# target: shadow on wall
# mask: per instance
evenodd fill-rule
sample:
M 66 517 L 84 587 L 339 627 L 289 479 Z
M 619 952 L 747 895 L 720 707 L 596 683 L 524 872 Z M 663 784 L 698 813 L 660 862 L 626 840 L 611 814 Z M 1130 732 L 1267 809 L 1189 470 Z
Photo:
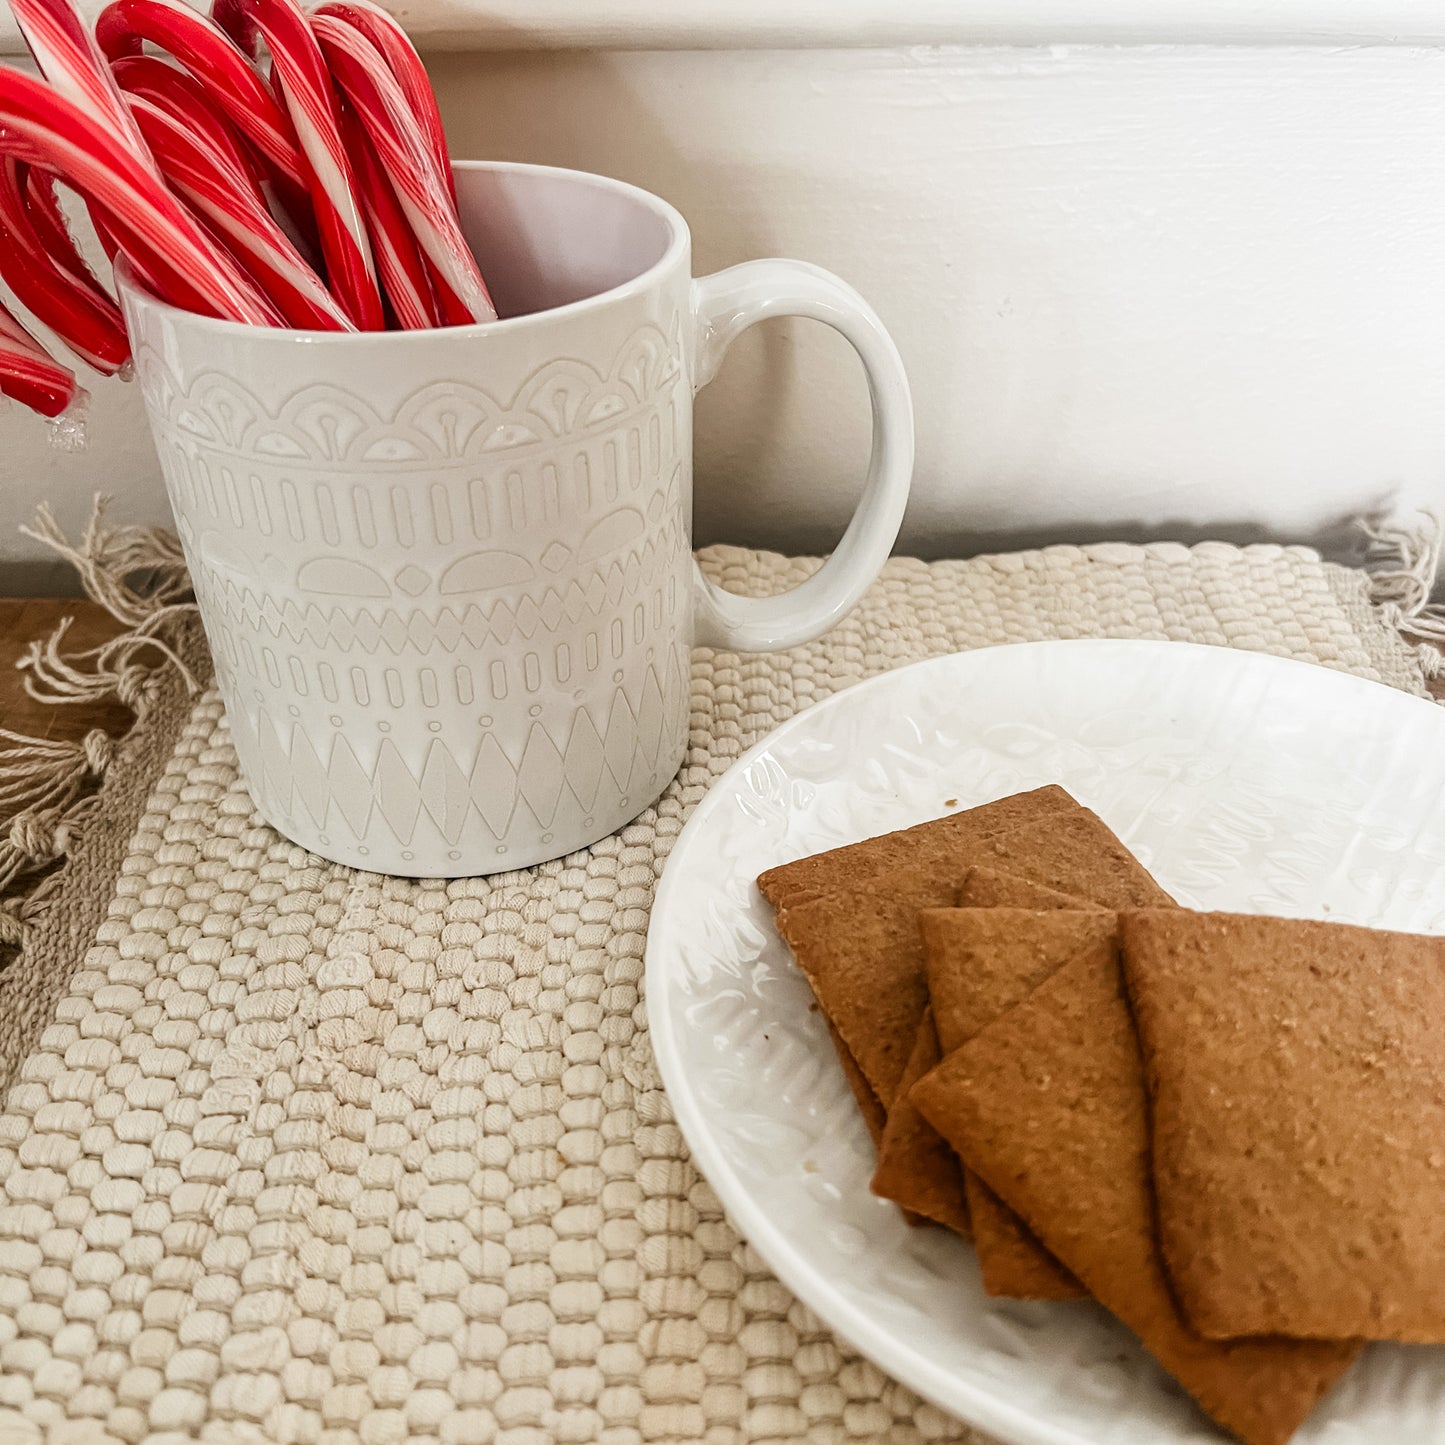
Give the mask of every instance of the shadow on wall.
M 1068 544 L 1084 546 L 1105 543 L 1142 543 L 1166 541 L 1190 545 L 1208 541 L 1223 542 L 1242 547 L 1262 543 L 1278 543 L 1279 537 L 1253 521 L 1213 523 L 1203 526 L 1188 520 L 1168 520 L 1139 528 L 1116 523 L 1105 526 L 1076 525 L 1069 529 Z M 967 557 L 1048 547 L 1061 541 L 1057 531 L 1014 531 L 1002 534 L 943 528 L 937 534 L 937 547 L 929 550 L 930 557 Z M 1359 524 L 1362 516 L 1382 516 L 1391 512 L 1390 498 L 1382 497 L 1376 505 L 1359 514 L 1340 515 L 1318 529 L 1305 544 L 1318 549 L 1327 559 L 1349 566 L 1362 566 L 1366 560 L 1366 537 Z
M 757 168 L 732 167 L 717 157 L 695 165 L 670 139 L 654 112 L 635 93 L 608 52 L 567 52 L 548 57 L 549 84 L 579 101 L 539 115 L 535 108 L 509 103 L 525 94 L 539 64 L 536 54 L 500 52 L 482 57 L 447 52 L 427 56 L 454 156 L 506 159 L 595 171 L 660 193 L 686 217 L 693 232 L 693 274 L 699 276 L 779 251 L 735 198 L 762 189 L 772 195 L 789 193 L 788 177 L 772 168 L 761 188 Z M 766 535 L 775 546 L 816 546 L 817 517 L 805 493 L 779 484 L 779 457 L 807 442 L 798 436 L 797 417 L 816 421 L 816 410 L 799 403 L 811 369 L 799 349 L 833 348 L 851 360 L 851 348 L 826 327 L 785 318 L 749 330 L 731 347 L 718 379 L 699 393 L 695 415 L 695 542 L 758 540 L 759 529 L 744 519 L 767 518 Z M 845 400 L 866 419 L 868 395 L 858 366 L 856 392 Z M 478 85 L 488 86 L 493 96 L 483 108 L 466 104 Z M 867 446 L 865 429 L 859 444 L 857 476 L 861 488 Z

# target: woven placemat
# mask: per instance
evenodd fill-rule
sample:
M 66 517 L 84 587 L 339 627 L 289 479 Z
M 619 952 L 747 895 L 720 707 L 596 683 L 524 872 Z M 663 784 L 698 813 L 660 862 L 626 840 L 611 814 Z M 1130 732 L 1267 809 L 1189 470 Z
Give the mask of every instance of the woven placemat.
M 689 1158 L 650 1057 L 642 989 L 644 941 L 654 887 L 688 811 L 744 748 L 797 710 L 860 679 L 920 658 L 987 644 L 1072 636 L 1167 638 L 1273 651 L 1423 693 L 1424 663 L 1371 601 L 1370 580 L 1297 548 L 1073 546 L 952 564 L 894 560 L 858 610 L 825 640 L 775 657 L 695 653 L 691 746 L 684 769 L 655 809 L 587 852 L 529 871 L 442 884 L 385 879 L 325 863 L 283 840 L 253 816 L 215 692 L 157 685 L 21 954 L 0 980 L 0 1068 L 11 1078 L 0 1113 L 0 1441 L 487 1442 L 982 1440 L 860 1359 L 797 1303 L 733 1230 Z M 703 562 L 728 588 L 757 595 L 797 583 L 818 564 L 717 548 Z M 174 648 L 202 680 L 205 659 L 194 634 Z

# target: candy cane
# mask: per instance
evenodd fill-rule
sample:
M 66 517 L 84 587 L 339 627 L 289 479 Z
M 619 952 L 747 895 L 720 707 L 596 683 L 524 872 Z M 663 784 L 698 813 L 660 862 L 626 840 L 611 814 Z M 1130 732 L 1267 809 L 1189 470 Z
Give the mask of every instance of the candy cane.
M 77 356 L 105 374 L 115 373 L 129 357 L 129 348 L 122 316 L 112 300 L 93 285 L 85 284 L 57 263 L 44 238 L 36 228 L 26 196 L 26 166 L 8 157 L 0 165 L 0 276 L 36 319 L 53 331 Z
M 75 373 L 49 356 L 36 340 L 4 307 L 0 305 L 0 392 L 48 417 L 57 417 L 76 400 L 78 390 Z
M 200 141 L 220 153 L 228 166 L 234 168 L 249 193 L 259 201 L 263 198 L 262 178 L 258 164 L 224 118 L 210 91 L 186 72 L 167 61 L 150 55 L 124 56 L 112 62 L 111 69 L 119 87 L 128 100 L 138 97 L 144 98 L 193 130 Z
M 164 298 L 189 309 L 253 324 L 273 324 L 276 312 L 257 292 L 236 275 L 232 264 L 144 161 L 107 126 L 39 80 L 10 68 L 0 68 L 0 151 L 61 174 L 105 213 L 105 228 L 130 256 L 133 252 L 145 276 L 164 281 Z
M 189 8 L 182 0 L 115 0 L 99 13 L 95 35 L 101 51 L 112 61 L 141 54 L 146 41 L 172 55 L 203 87 L 230 122 L 270 165 L 287 212 L 297 217 L 309 210 L 308 171 L 291 120 L 245 54 L 225 31 L 211 19 Z
M 239 157 L 229 158 L 222 147 L 208 144 L 200 117 L 180 118 L 143 96 L 134 94 L 129 101 L 165 180 L 205 222 L 271 300 L 287 324 L 303 329 L 350 330 L 354 328 L 326 289 L 266 209 L 260 191 Z
M 163 198 L 162 209 L 186 220 L 161 185 L 144 139 L 98 49 L 69 0 L 19 0 L 13 9 L 56 99 L 72 103 L 76 115 L 104 128 L 96 133 L 114 137 L 136 174 L 147 173 L 156 181 L 155 193 Z M 182 224 L 180 240 L 196 243 L 216 273 L 209 288 L 214 295 L 229 295 L 232 301 L 269 322 L 280 319 L 224 252 L 216 249 L 202 231 Z M 155 258 L 145 259 L 146 236 L 134 232 L 132 218 L 109 213 L 99 196 L 86 197 L 99 237 L 113 260 L 122 233 L 129 231 L 132 260 L 148 275 L 156 274 Z M 12 124 L 10 134 L 0 133 L 12 153 L 24 157 L 27 143 Z M 167 283 L 185 294 L 188 284 L 184 274 L 168 276 Z M 39 164 L 48 164 L 42 144 Z
M 70 0 L 19 0 L 10 7 L 44 78 L 61 98 L 71 101 L 84 114 L 114 133 L 139 161 L 154 173 L 154 166 L 143 139 L 105 63 L 105 59 Z M 113 228 L 94 199 L 86 198 L 93 225 L 108 258 L 114 261 L 118 247 Z M 14 143 L 7 149 L 16 152 Z
M 78 250 L 56 193 L 56 178 L 44 171 L 17 163 L 27 212 L 34 230 L 52 259 L 79 282 L 105 294 L 104 289 Z
M 149 55 L 126 55 L 111 61 L 111 70 L 126 95 L 142 95 L 187 124 L 200 128 L 208 145 L 220 149 L 245 178 L 259 205 L 278 220 L 313 271 L 319 266 L 316 231 L 306 187 L 283 175 L 229 120 L 215 93 L 191 74 L 170 61 Z
M 17 168 L 23 172 L 26 204 L 36 231 L 50 257 L 79 282 L 95 291 L 102 301 L 109 300 L 109 294 L 80 253 L 76 246 L 56 193 L 56 176 L 35 166 L 21 165 Z M 92 223 L 105 254 L 113 262 L 121 251 L 102 208 L 91 202 L 88 207 Z M 158 295 L 163 289 L 161 282 L 154 277 L 138 252 L 128 260 L 138 279 Z
M 481 273 L 461 231 L 457 216 L 417 124 L 393 75 L 369 40 L 336 16 L 317 15 L 311 23 L 332 75 L 346 102 L 352 106 L 372 143 L 423 252 L 434 269 L 439 298 L 445 303 L 443 285 L 463 303 L 467 319 L 483 322 L 497 317 Z
M 148 158 L 145 143 L 110 74 L 106 60 L 84 22 L 68 0 L 11 0 L 11 10 L 44 78 L 62 96 L 70 100 L 97 121 L 114 127 L 142 158 Z
M 411 230 L 355 113 L 343 103 L 339 109 L 343 136 L 356 178 L 384 291 L 396 320 L 401 329 L 429 329 L 441 322 L 427 266 L 417 246 Z
M 279 88 L 309 167 L 311 195 L 332 290 L 356 326 L 363 330 L 383 329 L 385 319 L 367 230 L 355 192 L 355 183 L 340 131 L 335 98 L 324 57 L 301 9 L 291 0 L 219 0 L 212 13 L 220 26 L 249 40 L 253 31 L 263 36 L 271 53 L 273 80 Z
M 455 180 L 439 111 L 427 72 L 404 30 L 389 13 L 365 0 L 334 0 L 315 9 L 312 19 L 323 16 L 349 25 L 367 40 L 390 69 L 432 159 L 434 172 L 444 183 L 454 213 L 456 197 Z M 465 324 L 477 319 L 472 307 L 459 296 L 442 271 L 428 260 L 427 265 L 435 324 L 448 325 Z M 368 218 L 374 226 L 378 223 L 368 211 Z M 365 148 L 375 150 L 369 138 Z M 401 248 L 404 257 L 411 248 Z
M 128 96 L 143 96 L 182 124 L 210 149 L 219 152 L 247 206 L 254 206 L 269 247 L 275 236 L 268 189 L 272 179 L 263 174 L 263 165 L 228 124 L 220 108 L 212 103 L 210 92 L 191 75 L 167 61 L 151 56 L 124 56 L 111 64 L 118 83 Z M 300 261 L 306 268 L 296 279 L 304 292 L 322 304 L 329 329 L 346 320 L 328 293 L 322 298 L 315 289 L 320 283 L 307 248 L 314 237 L 314 228 L 302 227 L 295 237 L 283 229 L 277 244 L 283 253 L 283 274 Z M 294 324 L 314 325 L 323 320 L 304 310 Z M 277 218 L 296 224 L 298 218 L 280 205 Z M 187 196 L 194 209 L 195 196 Z M 341 329 L 351 329 L 348 322 Z
M 103 248 L 157 295 L 185 309 L 247 323 L 337 330 L 382 328 L 389 314 L 409 329 L 495 318 L 484 280 L 462 234 L 445 134 L 425 69 L 401 26 L 370 0 L 327 0 L 310 21 L 295 0 L 216 0 L 213 18 L 198 15 L 181 0 L 111 0 L 92 39 L 71 0 L 10 0 L 47 83 L 0 68 L 0 278 L 76 354 L 106 372 L 123 366 L 128 350 L 120 311 L 78 252 L 54 190 L 57 177 L 75 189 L 88 206 Z M 76 380 L 18 320 L 0 308 L 0 389 L 54 416 L 75 398 Z M 306 243 L 314 230 L 331 288 L 314 271 L 282 222 Z M 253 63 L 258 36 L 272 53 L 269 77 Z M 179 64 L 142 54 L 147 42 L 164 48 Z
M 349 24 L 369 40 L 390 68 L 427 143 L 436 167 L 455 206 L 456 194 L 450 155 L 435 95 L 427 71 L 404 29 L 390 13 L 368 0 L 331 0 L 313 10 L 313 16 L 331 16 Z

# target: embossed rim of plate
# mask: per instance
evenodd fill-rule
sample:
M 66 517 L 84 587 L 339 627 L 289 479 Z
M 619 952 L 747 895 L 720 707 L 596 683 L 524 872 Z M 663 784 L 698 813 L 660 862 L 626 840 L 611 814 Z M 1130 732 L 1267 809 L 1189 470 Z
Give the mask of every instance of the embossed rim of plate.
M 744 753 L 711 786 L 679 834 L 657 890 L 645 954 L 645 984 L 651 1045 L 677 1122 L 699 1167 L 743 1238 L 754 1247 L 789 1290 L 841 1336 L 891 1376 L 966 1423 L 1019 1445 L 1094 1445 L 1078 1432 L 1017 1407 L 1004 1396 L 942 1371 L 844 1297 L 795 1248 L 788 1233 L 754 1199 L 746 1183 L 735 1174 L 692 1087 L 669 1005 L 670 973 L 662 952 L 667 949 L 675 896 L 687 885 L 692 850 L 712 814 L 736 797 L 739 778 L 784 739 L 816 726 L 820 717 L 859 706 L 860 699 L 931 671 L 947 674 L 986 668 L 1003 653 L 1085 650 L 1131 654 L 1126 665 L 1137 666 L 1166 651 L 1175 660 L 1183 650 L 1203 655 L 1215 666 L 1225 657 L 1249 667 L 1268 666 L 1309 675 L 1312 683 L 1355 694 L 1370 703 L 1426 710 L 1445 732 L 1445 714 L 1437 703 L 1353 674 L 1306 661 L 1251 650 L 1177 641 L 1130 639 L 1063 639 L 998 645 L 925 659 L 851 685 L 786 720 Z M 781 860 L 757 858 L 758 872 Z M 960 799 L 963 808 L 988 800 Z

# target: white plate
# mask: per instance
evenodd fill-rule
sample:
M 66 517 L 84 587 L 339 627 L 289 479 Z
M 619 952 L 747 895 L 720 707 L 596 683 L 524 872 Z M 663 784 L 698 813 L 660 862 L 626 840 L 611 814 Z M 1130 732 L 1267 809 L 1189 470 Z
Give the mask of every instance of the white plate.
M 653 911 L 645 967 L 652 1044 L 675 1112 L 697 1160 L 738 1227 L 800 1299 L 866 1355 L 936 1404 L 1017 1445 L 1118 1445 L 1222 1438 L 1098 1306 L 1008 1303 L 983 1296 L 972 1250 L 938 1229 L 909 1230 L 894 1208 L 867 1192 L 873 1153 L 808 990 L 778 937 L 753 880 L 767 866 L 906 825 L 1054 781 L 1101 814 L 1176 897 L 1189 906 L 1337 919 L 1426 932 L 1445 931 L 1445 712 L 1431 703 L 1325 668 L 1250 653 L 1170 643 L 1086 641 L 1015 645 L 934 659 L 855 686 L 792 719 L 742 758 L 703 800 L 674 847 Z M 1373 1346 L 1295 1439 L 1299 1445 L 1439 1445 L 1445 1438 L 1445 1350 Z

